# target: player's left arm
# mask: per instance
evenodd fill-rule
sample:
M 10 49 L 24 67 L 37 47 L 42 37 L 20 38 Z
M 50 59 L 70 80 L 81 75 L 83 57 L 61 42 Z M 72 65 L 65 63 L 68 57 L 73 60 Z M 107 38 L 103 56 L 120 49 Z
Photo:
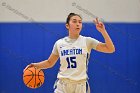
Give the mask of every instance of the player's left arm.
M 105 25 L 101 22 L 98 21 L 98 19 L 97 17 L 95 21 L 94 19 L 95 25 L 96 23 L 96 28 L 102 35 L 104 37 L 105 43 L 101 43 L 101 42 L 96 46 L 96 50 L 102 52 L 107 53 L 111 53 L 115 52 L 115 48 L 113 43 L 105 28 Z

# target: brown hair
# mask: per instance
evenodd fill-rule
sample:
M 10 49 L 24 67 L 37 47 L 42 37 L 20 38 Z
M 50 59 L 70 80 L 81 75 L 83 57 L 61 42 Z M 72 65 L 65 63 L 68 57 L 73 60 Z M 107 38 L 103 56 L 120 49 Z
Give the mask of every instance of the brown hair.
M 70 18 L 74 16 L 79 16 L 82 20 L 82 18 L 79 14 L 71 13 L 70 13 L 67 18 L 66 20 L 66 24 L 69 24 Z

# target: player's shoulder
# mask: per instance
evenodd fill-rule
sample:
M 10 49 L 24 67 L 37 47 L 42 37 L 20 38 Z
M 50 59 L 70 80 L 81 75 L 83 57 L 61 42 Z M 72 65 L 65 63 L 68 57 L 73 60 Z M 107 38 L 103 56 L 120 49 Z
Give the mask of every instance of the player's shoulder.
M 84 40 L 85 38 L 86 43 L 96 42 L 100 42 L 98 40 L 92 37 L 87 36 L 83 36 Z
M 85 39 L 87 38 L 87 36 L 81 35 L 78 37 Z
M 68 36 L 61 38 L 56 41 L 56 43 L 60 43 L 64 41 L 67 37 Z
M 83 37 L 87 40 L 95 40 L 95 38 L 89 36 L 85 36 Z
M 89 36 L 88 36 L 80 35 L 81 38 L 93 38 Z
M 87 40 L 94 39 L 94 38 L 87 36 L 80 35 L 81 37 L 82 38 L 83 38 Z

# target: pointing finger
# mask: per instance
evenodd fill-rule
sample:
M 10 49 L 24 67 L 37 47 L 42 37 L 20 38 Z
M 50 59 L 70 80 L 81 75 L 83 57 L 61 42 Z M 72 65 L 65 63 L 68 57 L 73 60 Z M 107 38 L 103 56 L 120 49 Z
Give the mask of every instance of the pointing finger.
M 96 23 L 99 24 L 99 21 L 97 16 L 96 19 Z

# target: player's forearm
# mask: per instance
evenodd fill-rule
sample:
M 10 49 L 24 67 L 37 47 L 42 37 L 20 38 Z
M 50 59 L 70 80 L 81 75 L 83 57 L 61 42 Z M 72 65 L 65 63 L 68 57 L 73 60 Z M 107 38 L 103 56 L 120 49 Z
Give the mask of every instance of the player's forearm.
M 45 61 L 42 61 L 38 63 L 33 63 L 35 67 L 39 68 L 40 69 L 45 69 L 53 67 L 52 66 L 48 60 L 43 60 Z
M 106 30 L 102 32 L 102 36 L 103 36 L 105 40 L 105 44 L 108 49 L 110 52 L 114 52 L 115 50 L 115 48 L 113 43 L 111 39 Z

